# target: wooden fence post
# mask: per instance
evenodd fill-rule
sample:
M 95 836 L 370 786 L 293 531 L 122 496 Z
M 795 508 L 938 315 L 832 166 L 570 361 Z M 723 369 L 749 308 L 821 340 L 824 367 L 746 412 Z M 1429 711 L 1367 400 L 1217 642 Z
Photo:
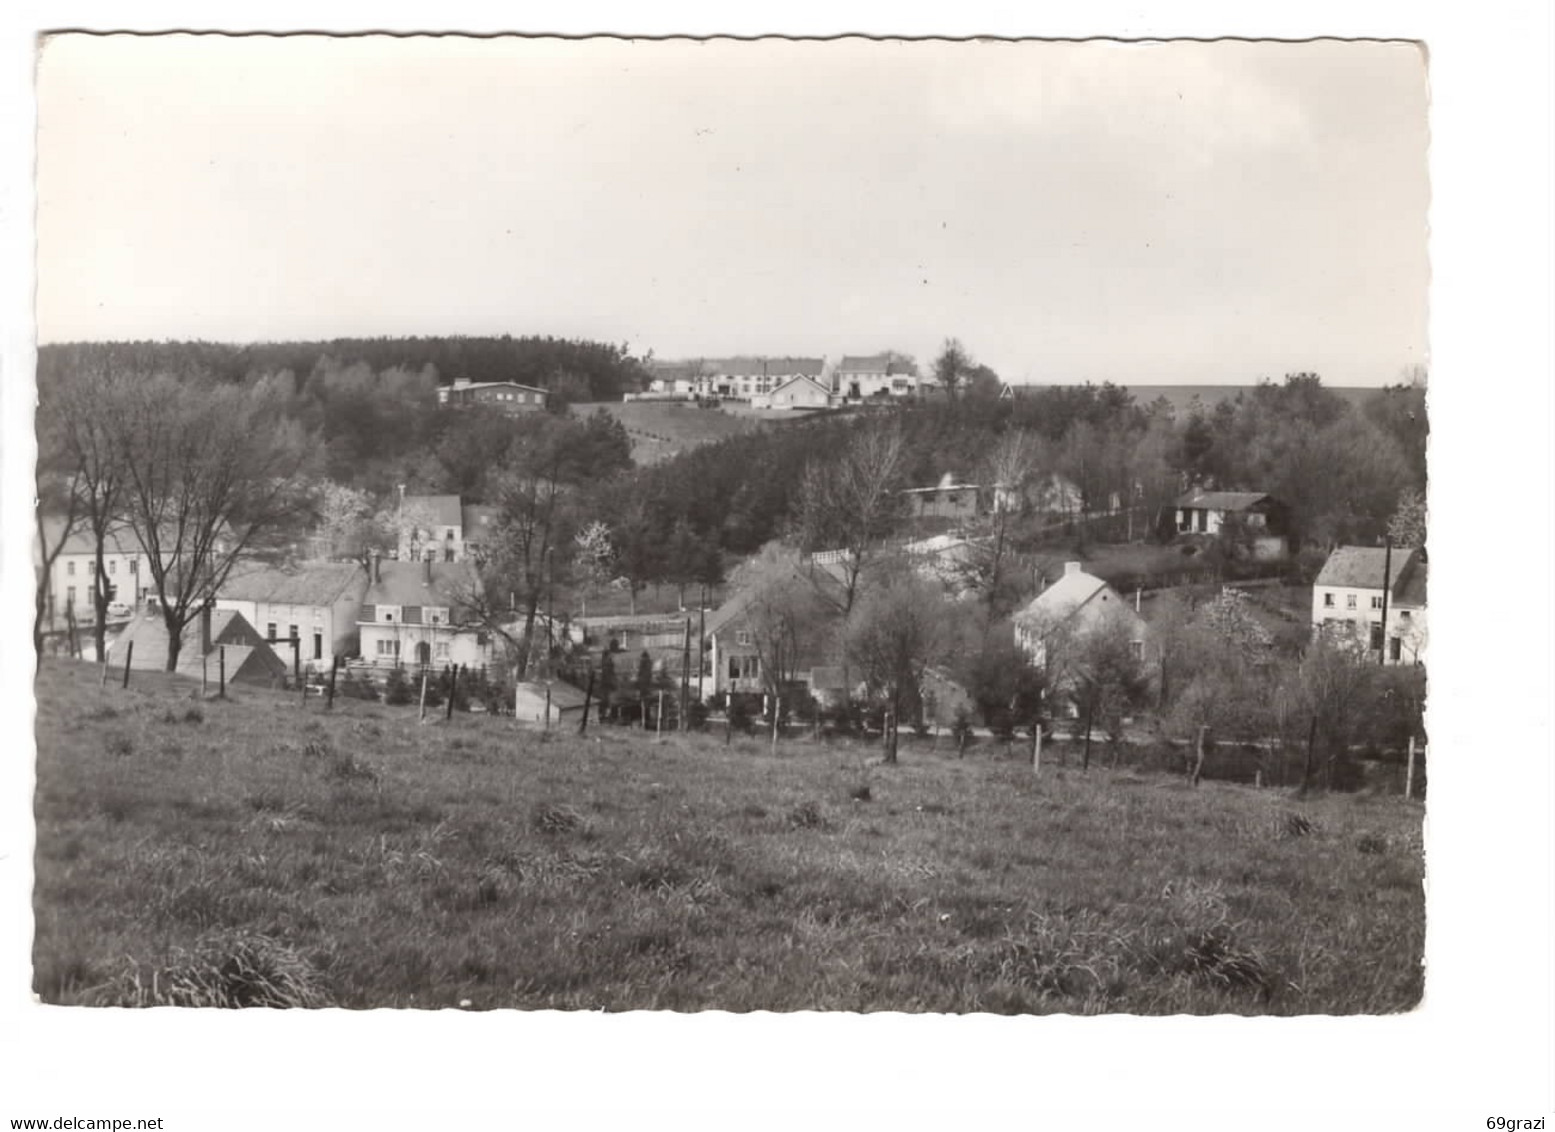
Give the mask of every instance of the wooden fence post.
M 127 689 L 129 685 L 131 662 L 135 642 L 133 640 L 128 643 L 125 658 L 122 683 L 121 687 Z
M 457 688 L 460 666 L 450 664 L 449 669 L 450 677 L 445 716 L 445 720 L 450 721 L 454 710 L 455 695 Z
M 419 721 L 424 721 L 426 716 L 426 697 L 428 682 L 428 667 L 424 665 L 423 669 L 419 703 Z
M 657 693 L 656 732 L 656 738 L 662 739 L 663 726 L 663 710 L 664 694 L 662 688 Z
M 218 646 L 219 688 L 219 698 L 225 699 L 226 676 L 225 659 L 225 645 Z
M 202 654 L 202 661 L 201 686 L 201 699 L 206 697 L 208 686 L 208 654 Z
M 591 665 L 589 669 L 589 676 L 586 688 L 584 705 L 579 727 L 580 736 L 585 734 L 588 723 L 589 712 L 592 700 L 592 694 L 594 689 L 595 673 Z
M 550 728 L 550 718 L 552 707 L 552 691 L 551 686 L 548 682 L 546 685 L 546 695 L 544 715 L 544 730 L 548 732 Z
M 1413 793 L 1413 784 L 1416 748 L 1415 737 L 1411 734 L 1408 741 L 1408 747 L 1405 792 L 1406 799 L 1412 799 Z
M 339 654 L 333 655 L 327 689 L 326 710 L 332 710 L 336 687 L 336 680 L 339 663 Z

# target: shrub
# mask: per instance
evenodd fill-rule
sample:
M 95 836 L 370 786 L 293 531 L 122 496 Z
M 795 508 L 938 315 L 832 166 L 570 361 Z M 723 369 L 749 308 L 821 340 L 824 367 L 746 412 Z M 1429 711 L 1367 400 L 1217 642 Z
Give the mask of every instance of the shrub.
M 204 721 L 203 711 L 197 707 L 191 707 L 184 712 L 183 719 L 184 723 L 198 724 L 202 724 Z
M 546 803 L 537 806 L 531 817 L 531 825 L 538 832 L 550 835 L 558 835 L 572 833 L 582 828 L 585 820 L 577 811 L 568 806 Z
M 325 778 L 332 781 L 345 782 L 375 782 L 378 778 L 378 772 L 370 765 L 357 759 L 349 754 L 335 755 L 325 770 Z
M 822 829 L 827 827 L 829 823 L 819 804 L 814 801 L 806 801 L 792 808 L 786 816 L 786 823 L 790 829 Z
M 120 734 L 111 737 L 107 740 L 106 749 L 109 755 L 116 758 L 128 757 L 134 753 L 134 742 L 128 735 Z
M 370 681 L 360 679 L 348 671 L 345 676 L 337 682 L 337 690 L 340 695 L 347 698 L 375 702 L 379 699 L 379 692 Z
M 386 703 L 395 706 L 401 706 L 416 702 L 416 691 L 402 668 L 397 667 L 391 670 L 386 680 L 384 698 Z
M 103 1004 L 131 1007 L 172 1006 L 219 1007 L 322 1008 L 332 1004 L 318 971 L 290 946 L 260 932 L 218 932 L 201 939 L 192 949 L 174 949 L 167 964 L 144 975 L 137 965 L 106 993 Z

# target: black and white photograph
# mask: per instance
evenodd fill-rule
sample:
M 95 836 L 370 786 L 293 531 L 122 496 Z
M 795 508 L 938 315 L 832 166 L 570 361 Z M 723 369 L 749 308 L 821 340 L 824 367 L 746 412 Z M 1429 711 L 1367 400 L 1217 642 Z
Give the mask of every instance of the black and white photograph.
M 1471 762 L 1517 792 L 1523 695 L 1475 703 L 1472 747 L 1440 719 L 1455 590 L 1431 564 L 1472 558 L 1507 633 L 1519 633 L 1514 560 L 1549 530 L 1444 528 L 1435 501 L 1516 490 L 1493 467 L 1441 460 L 1441 385 L 1434 326 L 1432 47 L 1407 35 L 1220 38 L 131 33 L 61 29 L 36 39 L 32 413 L 29 515 L 31 776 L 26 997 L 67 1019 L 318 1018 L 367 1012 L 383 1026 L 595 1023 L 630 1014 L 828 1019 L 1004 1019 L 1030 1033 L 1091 1018 L 1406 1026 L 1452 994 L 1428 955 L 1443 831 L 1435 803 Z

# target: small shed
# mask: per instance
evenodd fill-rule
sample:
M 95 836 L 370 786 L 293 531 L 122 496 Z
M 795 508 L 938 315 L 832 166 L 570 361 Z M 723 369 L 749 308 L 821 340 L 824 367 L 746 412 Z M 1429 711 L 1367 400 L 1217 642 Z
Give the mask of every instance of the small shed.
M 585 691 L 567 682 L 558 680 L 549 682 L 531 681 L 520 682 L 515 688 L 514 713 L 516 721 L 546 725 L 556 725 L 580 719 L 587 697 Z M 547 705 L 549 700 L 549 715 L 547 720 Z

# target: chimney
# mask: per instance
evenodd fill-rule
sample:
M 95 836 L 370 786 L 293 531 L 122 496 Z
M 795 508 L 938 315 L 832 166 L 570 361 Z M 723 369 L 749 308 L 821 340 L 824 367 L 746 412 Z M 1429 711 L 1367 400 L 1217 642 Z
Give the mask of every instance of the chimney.
M 1077 561 L 1070 561 L 1065 563 L 1065 575 L 1076 574 L 1082 572 L 1081 568 L 1082 564 Z
M 211 600 L 209 598 L 202 604 L 200 618 L 201 646 L 201 655 L 208 655 L 212 650 L 211 625 Z

